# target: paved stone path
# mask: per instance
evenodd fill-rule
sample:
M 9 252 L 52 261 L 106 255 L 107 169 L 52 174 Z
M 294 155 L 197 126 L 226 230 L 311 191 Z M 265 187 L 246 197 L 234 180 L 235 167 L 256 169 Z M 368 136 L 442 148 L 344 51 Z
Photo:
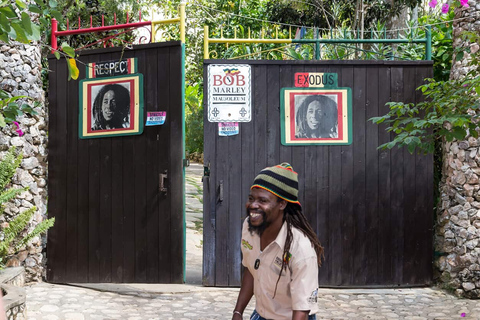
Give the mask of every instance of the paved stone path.
M 152 286 L 146 288 L 126 286 L 121 290 L 106 292 L 87 288 L 43 283 L 27 288 L 27 295 L 28 320 L 54 320 L 65 319 L 78 320 L 97 319 L 101 320 L 112 319 L 138 320 L 149 319 L 227 319 L 234 307 L 238 289 L 195 290 L 187 285 L 182 289 L 171 290 L 171 286 Z M 160 293 L 156 290 L 165 291 Z
M 82 320 L 97 319 L 101 320 L 114 319 L 137 320 L 162 319 L 230 319 L 238 293 L 237 288 L 210 288 L 201 286 L 202 250 L 202 231 L 201 176 L 204 168 L 198 164 L 193 164 L 187 169 L 186 186 L 186 200 L 187 251 L 186 284 L 182 285 L 118 284 L 60 285 L 44 283 L 27 286 L 27 315 L 29 320 Z M 471 300 L 459 299 L 436 288 L 418 288 L 414 289 L 381 289 L 363 290 L 319 289 L 319 311 L 316 319 L 409 319 L 413 320 L 428 319 L 480 319 L 480 300 Z M 253 312 L 254 299 L 245 312 L 244 320 Z
M 27 288 L 28 320 L 55 320 L 66 319 L 70 320 L 107 319 L 141 320 L 159 319 L 230 319 L 237 297 L 238 289 L 205 288 L 191 285 L 109 285 L 97 285 L 97 289 L 42 283 Z M 320 311 L 317 315 L 317 319 L 409 319 L 413 320 L 428 319 L 480 319 L 480 301 L 458 299 L 442 291 L 429 288 L 408 289 L 388 290 L 384 289 L 362 290 L 319 289 L 319 305 Z M 244 314 L 250 315 L 254 308 L 252 301 Z
M 191 284 L 202 285 L 203 242 L 203 184 L 202 180 L 203 172 L 203 165 L 195 163 L 192 163 L 186 170 L 185 188 L 186 198 L 186 283 Z

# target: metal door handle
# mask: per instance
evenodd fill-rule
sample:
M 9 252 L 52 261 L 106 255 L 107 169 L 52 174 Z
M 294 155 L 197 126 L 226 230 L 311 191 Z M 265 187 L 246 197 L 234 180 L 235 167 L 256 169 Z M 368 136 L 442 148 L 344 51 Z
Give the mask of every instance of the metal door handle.
M 167 189 L 165 181 L 168 177 L 167 169 L 166 171 L 165 169 L 164 173 L 160 173 L 159 176 L 159 191 L 165 193 L 165 194 L 167 193 Z
M 220 180 L 219 189 L 219 202 L 223 202 L 224 194 L 224 187 L 223 180 Z

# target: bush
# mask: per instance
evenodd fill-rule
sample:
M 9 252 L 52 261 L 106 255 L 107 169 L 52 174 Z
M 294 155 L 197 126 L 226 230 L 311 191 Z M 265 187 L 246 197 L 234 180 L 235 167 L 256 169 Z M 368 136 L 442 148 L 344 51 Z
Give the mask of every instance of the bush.
M 186 118 L 186 150 L 187 154 L 196 153 L 203 153 L 203 94 L 201 85 L 197 84 L 192 86 L 187 86 L 185 92 Z

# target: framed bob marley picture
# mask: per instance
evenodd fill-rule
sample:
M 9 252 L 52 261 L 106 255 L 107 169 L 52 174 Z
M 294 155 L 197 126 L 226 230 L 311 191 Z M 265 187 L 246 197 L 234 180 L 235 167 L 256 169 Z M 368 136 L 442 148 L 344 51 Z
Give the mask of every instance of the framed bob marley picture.
M 329 89 L 321 88 L 282 88 L 280 100 L 281 104 L 281 141 L 283 145 L 347 145 L 352 143 L 352 110 L 351 103 L 352 101 L 350 88 L 333 88 Z
M 83 139 L 120 136 L 133 135 L 137 135 L 143 133 L 143 111 L 144 107 L 143 92 L 143 74 L 130 74 L 114 77 L 85 79 L 79 82 L 79 137 Z

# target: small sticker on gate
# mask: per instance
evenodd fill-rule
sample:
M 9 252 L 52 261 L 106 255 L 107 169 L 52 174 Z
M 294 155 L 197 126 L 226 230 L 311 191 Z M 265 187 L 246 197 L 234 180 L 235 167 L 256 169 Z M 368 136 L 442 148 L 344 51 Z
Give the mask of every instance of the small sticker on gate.
M 164 111 L 160 111 L 162 112 L 147 112 L 147 117 L 146 124 L 144 125 L 148 126 L 163 125 L 165 122 L 166 116 L 166 112 Z
M 237 122 L 219 122 L 218 124 L 219 132 L 219 136 L 227 136 L 238 135 L 239 133 L 239 123 Z

